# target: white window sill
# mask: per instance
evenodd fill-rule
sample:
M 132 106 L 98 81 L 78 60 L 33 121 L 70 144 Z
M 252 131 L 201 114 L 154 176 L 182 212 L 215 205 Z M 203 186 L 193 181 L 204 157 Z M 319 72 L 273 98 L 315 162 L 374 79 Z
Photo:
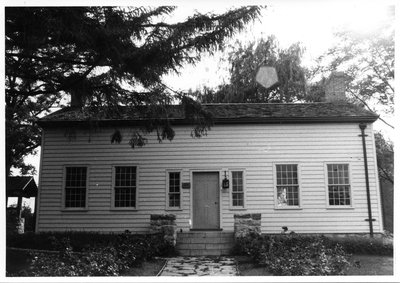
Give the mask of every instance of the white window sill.
M 325 208 L 328 210 L 353 210 L 356 208 L 349 206 L 329 206 Z
M 138 211 L 138 209 L 133 207 L 123 207 L 119 208 L 111 208 L 110 211 Z
M 297 207 L 275 207 L 274 210 L 303 210 L 303 208 L 301 207 L 295 206 Z
M 90 210 L 87 208 L 65 208 L 61 209 L 61 212 L 87 212 Z
M 229 210 L 240 211 L 244 211 L 248 209 L 245 207 L 230 207 Z
M 164 210 L 169 211 L 183 211 L 183 209 L 181 208 L 167 208 Z

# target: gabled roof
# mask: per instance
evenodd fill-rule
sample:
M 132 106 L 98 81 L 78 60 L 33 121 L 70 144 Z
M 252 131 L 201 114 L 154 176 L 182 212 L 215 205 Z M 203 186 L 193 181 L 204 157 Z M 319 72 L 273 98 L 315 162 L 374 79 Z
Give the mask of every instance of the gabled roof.
M 313 123 L 320 122 L 331 123 L 340 122 L 373 123 L 378 117 L 378 115 L 359 106 L 349 103 L 339 103 L 259 103 L 203 104 L 205 110 L 211 113 L 215 124 L 232 124 L 255 123 Z M 139 125 L 149 119 L 153 118 L 149 111 L 150 108 L 145 106 L 135 107 L 124 107 L 120 106 L 117 114 L 111 114 L 100 109 L 97 109 L 97 115 L 90 115 L 87 109 L 66 107 L 39 120 L 38 124 L 44 127 L 55 127 L 65 125 L 84 125 L 91 121 L 96 121 L 103 125 L 129 125 Z M 165 108 L 168 117 L 172 124 L 188 124 L 189 122 L 185 117 L 185 112 L 182 105 L 170 105 Z
M 7 197 L 18 197 L 20 196 L 28 198 L 37 196 L 38 188 L 35 181 L 33 177 L 29 176 L 8 176 L 7 178 L 6 189 L 6 193 Z

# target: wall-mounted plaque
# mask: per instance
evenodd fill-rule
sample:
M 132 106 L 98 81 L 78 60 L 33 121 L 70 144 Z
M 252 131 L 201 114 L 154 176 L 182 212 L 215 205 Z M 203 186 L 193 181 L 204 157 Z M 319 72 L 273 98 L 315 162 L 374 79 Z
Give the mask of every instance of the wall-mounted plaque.
M 190 189 L 190 182 L 182 182 L 182 189 Z

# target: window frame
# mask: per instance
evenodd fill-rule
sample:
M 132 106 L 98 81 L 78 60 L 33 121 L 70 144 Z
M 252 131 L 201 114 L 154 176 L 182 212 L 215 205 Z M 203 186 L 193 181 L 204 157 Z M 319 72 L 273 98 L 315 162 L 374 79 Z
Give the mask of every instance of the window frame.
M 182 192 L 183 194 L 182 188 L 183 170 L 181 169 L 168 169 L 166 170 L 165 195 L 165 209 L 167 210 L 174 211 L 178 211 L 182 210 L 182 205 L 183 207 L 182 200 Z M 180 196 L 179 200 L 180 202 L 180 206 L 178 207 L 173 207 L 169 206 L 169 187 L 170 173 L 179 173 L 180 175 L 180 188 L 179 193 L 180 191 Z
M 62 187 L 61 206 L 61 210 L 64 211 L 88 211 L 89 193 L 90 184 L 89 181 L 90 170 L 90 166 L 86 164 L 66 164 L 68 165 L 63 165 L 63 175 L 61 189 Z M 85 206 L 81 207 L 66 207 L 66 184 L 67 168 L 73 168 L 76 167 L 82 167 L 86 168 L 86 179 L 85 200 Z
M 352 176 L 352 164 L 349 162 L 333 161 L 331 162 L 324 162 L 325 183 L 326 206 L 326 209 L 353 209 L 354 207 L 353 191 Z M 329 189 L 330 183 L 329 185 L 328 170 L 328 165 L 348 165 L 349 176 L 350 196 L 350 205 L 330 205 L 329 200 Z
M 274 209 L 279 210 L 301 210 L 302 208 L 302 183 L 301 178 L 302 172 L 301 174 L 302 168 L 300 162 L 294 162 L 296 161 L 290 162 L 281 162 L 273 163 L 273 167 L 274 193 Z M 298 184 L 297 182 L 298 190 L 298 200 L 299 204 L 294 206 L 285 206 L 283 207 L 278 205 L 278 201 L 277 199 L 278 195 L 277 186 L 277 165 L 296 165 L 297 167 L 297 178 Z
M 228 170 L 229 172 L 229 209 L 232 210 L 247 210 L 247 202 L 246 183 L 246 170 L 243 168 L 232 168 Z M 234 206 L 233 203 L 233 195 L 233 172 L 242 172 L 243 186 L 243 206 Z M 226 176 L 223 176 L 222 181 L 223 179 Z
M 138 210 L 139 204 L 139 197 L 138 199 L 139 193 L 139 166 L 138 166 L 134 164 L 113 164 L 112 167 L 111 189 L 111 210 L 122 211 L 126 211 L 126 210 L 130 211 L 134 211 Z M 116 207 L 115 204 L 115 185 L 116 171 L 116 167 L 135 167 L 136 169 L 136 178 L 135 183 L 136 187 L 135 194 L 135 207 Z

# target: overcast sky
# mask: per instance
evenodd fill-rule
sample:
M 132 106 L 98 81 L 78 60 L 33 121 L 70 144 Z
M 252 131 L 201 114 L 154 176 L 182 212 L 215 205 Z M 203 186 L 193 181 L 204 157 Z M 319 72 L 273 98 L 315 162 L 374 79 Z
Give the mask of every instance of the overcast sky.
M 345 29 L 350 29 L 360 33 L 368 33 L 388 18 L 388 5 L 394 1 L 378 1 L 366 0 L 362 1 L 320 0 L 277 0 L 262 2 L 268 6 L 262 14 L 262 18 L 253 24 L 249 25 L 245 31 L 235 36 L 231 41 L 240 40 L 244 42 L 267 37 L 272 34 L 276 36 L 281 47 L 289 47 L 292 43 L 301 42 L 306 49 L 303 61 L 303 65 L 311 65 L 316 58 L 333 46 L 335 38 L 333 33 Z M 215 56 L 204 56 L 202 61 L 195 66 L 189 66 L 183 69 L 180 76 L 175 75 L 165 76 L 166 83 L 173 88 L 184 90 L 199 88 L 204 85 L 215 86 L 221 83 L 223 79 L 227 79 L 227 74 L 220 68 L 220 53 Z M 183 20 L 195 10 L 202 12 L 210 12 L 221 13 L 230 7 L 225 1 L 211 1 L 207 0 L 199 4 L 179 6 L 173 15 L 176 20 Z

